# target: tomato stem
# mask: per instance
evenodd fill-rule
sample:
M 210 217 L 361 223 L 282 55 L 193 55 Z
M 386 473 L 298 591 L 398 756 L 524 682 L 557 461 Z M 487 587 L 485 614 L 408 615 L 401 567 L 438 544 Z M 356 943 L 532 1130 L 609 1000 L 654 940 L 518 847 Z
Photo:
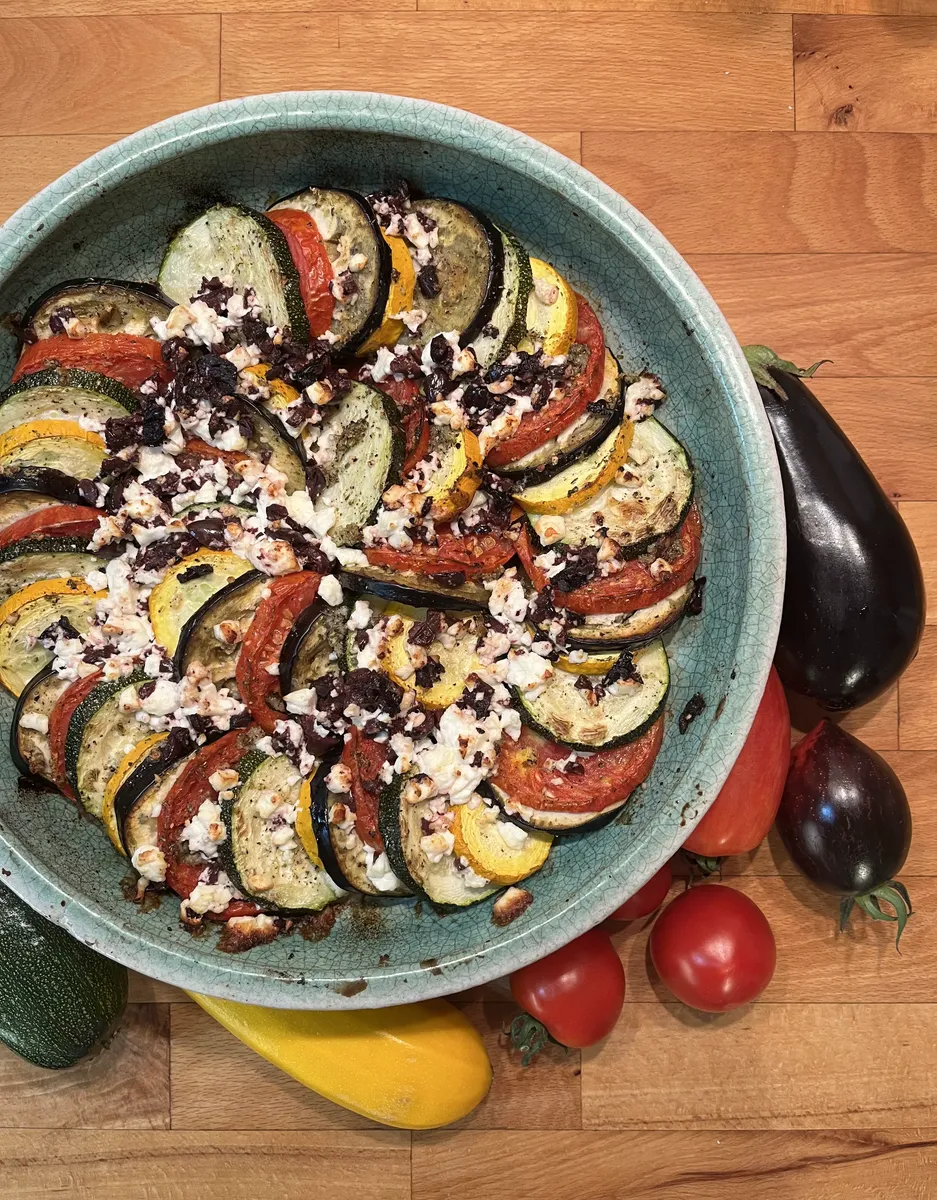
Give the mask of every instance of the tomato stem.
M 509 1039 L 511 1047 L 522 1052 L 521 1064 L 525 1067 L 529 1066 L 540 1052 L 549 1044 L 563 1045 L 553 1038 L 542 1023 L 527 1013 L 522 1012 L 501 1030 Z M 568 1054 L 568 1047 L 562 1047 Z
M 692 852 L 684 850 L 684 855 L 690 866 L 692 875 L 698 872 L 703 879 L 717 873 L 722 877 L 722 865 L 725 857 L 698 855 Z
M 895 944 L 898 951 L 901 937 L 908 919 L 914 913 L 907 888 L 898 880 L 890 880 L 862 895 L 842 897 L 840 908 L 840 932 L 845 930 L 854 905 L 858 905 L 872 920 L 896 922 L 897 926 Z M 882 901 L 894 911 L 890 914 L 881 908 Z

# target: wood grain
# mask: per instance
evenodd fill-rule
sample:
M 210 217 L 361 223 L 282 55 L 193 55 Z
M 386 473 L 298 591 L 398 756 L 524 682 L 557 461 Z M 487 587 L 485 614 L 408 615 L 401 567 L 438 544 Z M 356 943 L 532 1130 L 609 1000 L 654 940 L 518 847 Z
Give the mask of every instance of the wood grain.
M 334 19 L 299 20 L 277 16 L 231 16 L 224 19 L 222 34 L 222 96 L 291 88 L 367 88 L 434 98 L 522 128 L 597 128 L 772 129 L 793 127 L 789 18 L 768 15 L 580 14 L 574 23 L 558 23 L 547 14 L 530 14 L 519 37 L 515 16 L 498 14 L 420 14 L 418 18 L 362 15 L 338 17 L 338 35 L 342 48 L 354 47 L 353 54 L 333 52 Z M 633 70 L 634 46 L 641 45 L 641 72 Z M 446 52 L 425 54 L 424 46 L 446 47 Z
M 756 342 L 771 345 L 786 358 L 808 363 L 824 356 L 834 361 L 823 369 L 825 376 L 927 376 L 937 374 L 937 338 L 933 337 L 934 318 L 933 297 L 937 290 L 937 254 L 853 254 L 689 255 L 689 261 L 711 291 L 742 344 Z
M 457 1137 L 443 1132 L 413 1137 L 413 1200 L 449 1200 L 471 1194 L 509 1195 L 515 1200 L 599 1200 L 792 1200 L 883 1200 L 896 1196 L 925 1200 L 937 1163 L 937 1136 L 933 1130 L 908 1130 L 902 1132 L 718 1133 L 665 1131 L 556 1133 L 538 1130 L 520 1139 L 506 1133 L 473 1133 Z
M 877 751 L 897 750 L 899 742 L 898 688 L 896 684 L 888 692 L 864 706 L 849 713 L 833 716 L 811 701 L 789 694 L 788 703 L 796 740 L 815 726 L 821 719 L 828 718 L 833 719 Z
M 834 138 L 814 133 L 689 134 L 685 133 L 592 133 L 583 133 L 583 162 L 649 217 L 683 253 L 884 252 L 896 250 L 930 252 L 937 250 L 937 139 L 925 136 L 854 134 Z
M 659 0 L 417 0 L 420 11 L 542 11 L 565 12 L 592 11 L 658 11 L 662 10 L 703 13 L 792 13 L 913 15 L 933 13 L 933 0 L 667 0 L 663 3 Z M 19 0 L 19 3 L 36 5 L 42 0 Z
M 899 506 L 900 512 L 912 535 L 921 562 L 927 597 L 927 623 L 937 623 L 937 503 L 903 502 Z
M 934 80 L 937 75 L 937 13 L 931 8 L 929 17 L 865 17 L 795 16 L 793 23 L 797 129 L 805 130 L 853 131 L 937 133 L 937 105 L 934 101 Z
M 392 1131 L 345 1132 L 339 1139 L 332 1133 L 221 1133 L 173 1132 L 124 1134 L 108 1132 L 26 1131 L 0 1134 L 0 1200 L 44 1200 L 53 1195 L 75 1200 L 253 1200 L 267 1196 L 282 1200 L 405 1200 L 410 1196 L 408 1137 Z
M 144 0 L 120 0 L 119 6 L 112 0 L 5 0 L 0 17 L 67 16 L 110 16 L 118 7 L 122 14 L 151 15 L 155 5 Z M 344 11 L 348 12 L 367 11 L 414 11 L 417 7 L 417 0 L 264 0 L 263 12 L 294 14 Z M 259 10 L 256 0 L 156 0 L 159 13 L 186 14 L 255 13 Z
M 0 1089 L 4 1097 L 0 1115 L 0 1128 L 101 1129 L 127 1129 L 148 1130 L 169 1128 L 169 1011 L 164 1005 L 129 1006 L 114 1039 L 97 1054 L 69 1069 L 51 1071 L 33 1066 L 0 1045 Z
M 902 750 L 937 750 L 937 721 L 934 716 L 937 711 L 937 629 L 929 625 L 925 631 L 918 654 L 899 683 L 899 701 L 901 717 L 899 729 L 899 744 Z
M 4 97 L 0 109 L 0 134 L 123 134 L 178 112 L 217 100 L 219 16 L 170 16 L 157 21 L 141 16 L 112 16 L 97 18 L 0 19 L 0 88 Z M 23 69 L 32 62 L 34 69 Z

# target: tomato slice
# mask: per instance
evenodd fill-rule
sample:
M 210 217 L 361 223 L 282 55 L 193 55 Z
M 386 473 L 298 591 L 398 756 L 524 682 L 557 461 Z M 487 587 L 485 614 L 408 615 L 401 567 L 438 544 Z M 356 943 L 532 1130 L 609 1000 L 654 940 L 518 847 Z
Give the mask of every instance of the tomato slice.
M 226 450 L 215 447 L 199 438 L 190 438 L 185 441 L 185 451 L 207 460 L 220 461 L 233 468 L 240 462 L 245 460 L 246 452 Z
M 487 463 L 493 467 L 504 466 L 524 456 L 554 437 L 580 417 L 599 394 L 604 373 L 605 357 L 605 341 L 602 328 L 594 312 L 585 299 L 577 294 L 578 320 L 576 342 L 588 348 L 588 359 L 582 372 L 572 383 L 562 397 L 545 405 L 541 410 L 524 414 L 517 431 L 487 454 Z
M 65 740 L 71 720 L 78 706 L 84 699 L 103 678 L 103 673 L 99 671 L 74 682 L 61 694 L 52 709 L 49 718 L 48 736 L 52 770 L 56 783 L 62 793 L 73 802 L 78 800 L 67 778 L 65 764 Z
M 698 565 L 701 549 L 701 524 L 698 508 L 693 504 L 680 528 L 674 556 L 669 561 L 673 572 L 660 580 L 654 580 L 647 566 L 636 559 L 628 561 L 620 572 L 604 578 L 600 577 L 570 592 L 556 591 L 556 603 L 575 613 L 583 614 L 631 612 L 657 603 L 692 579 Z M 544 589 L 550 582 L 545 572 L 534 564 L 534 559 L 540 552 L 533 544 L 525 525 L 518 540 L 517 553 L 532 584 L 539 591 Z
M 353 726 L 350 739 L 345 744 L 341 759 L 342 763 L 349 767 L 352 774 L 352 796 L 354 801 L 356 831 L 363 841 L 379 852 L 384 852 L 384 843 L 379 830 L 378 811 L 381 787 L 380 772 L 387 758 L 388 746 L 365 736 Z
M 0 530 L 0 549 L 25 538 L 57 536 L 70 536 L 91 538 L 96 531 L 100 514 L 94 508 L 80 505 L 61 504 L 48 506 L 28 514 Z
M 568 748 L 543 738 L 524 725 L 517 741 L 506 739 L 502 742 L 493 783 L 514 801 L 534 809 L 567 812 L 598 812 L 616 803 L 624 801 L 649 774 L 661 745 L 664 722 L 662 717 L 643 735 L 631 743 L 578 758 L 583 770 L 582 774 L 569 774 L 552 765 L 569 757 Z
M 53 365 L 69 368 L 78 368 L 108 376 L 134 390 L 154 375 L 163 380 L 169 379 L 169 371 L 163 359 L 161 344 L 155 339 L 139 335 L 98 333 L 79 338 L 71 338 L 66 335 L 58 335 L 32 343 L 23 349 L 13 374 L 13 383 L 28 374 Z
M 268 668 L 278 665 L 284 642 L 297 618 L 316 598 L 321 576 L 313 572 L 298 572 L 270 580 L 268 587 L 269 594 L 260 602 L 243 641 L 236 665 L 236 678 L 239 690 L 254 719 L 268 734 L 273 732 L 277 721 L 285 719 L 286 714 L 270 705 L 268 697 L 280 695 L 279 671 L 271 672 Z
M 390 376 L 374 385 L 393 400 L 400 413 L 404 426 L 406 455 L 402 470 L 404 475 L 426 456 L 429 446 L 430 426 L 422 390 L 418 381 L 407 378 L 397 380 Z
M 312 216 L 304 211 L 295 209 L 275 209 L 265 214 L 283 233 L 299 275 L 300 287 L 312 337 L 319 337 L 329 329 L 332 321 L 334 300 L 328 286 L 334 275 L 324 241 Z
M 515 553 L 515 543 L 506 536 L 494 534 L 455 536 L 446 525 L 436 529 L 438 545 L 429 546 L 416 542 L 409 550 L 397 550 L 389 546 L 365 547 L 365 554 L 371 564 L 401 571 L 411 571 L 427 575 L 462 573 L 469 579 L 487 574 L 506 564 Z

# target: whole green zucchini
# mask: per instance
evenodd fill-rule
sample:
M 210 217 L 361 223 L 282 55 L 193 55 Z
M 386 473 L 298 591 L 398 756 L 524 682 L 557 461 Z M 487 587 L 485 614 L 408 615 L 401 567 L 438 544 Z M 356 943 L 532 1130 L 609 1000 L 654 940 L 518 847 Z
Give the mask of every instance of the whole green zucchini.
M 28 907 L 12 892 L 0 883 L 0 1038 L 10 1049 L 28 1061 L 46 1069 L 72 1067 L 115 1029 L 126 1007 L 128 985 L 127 968 L 101 956 Z

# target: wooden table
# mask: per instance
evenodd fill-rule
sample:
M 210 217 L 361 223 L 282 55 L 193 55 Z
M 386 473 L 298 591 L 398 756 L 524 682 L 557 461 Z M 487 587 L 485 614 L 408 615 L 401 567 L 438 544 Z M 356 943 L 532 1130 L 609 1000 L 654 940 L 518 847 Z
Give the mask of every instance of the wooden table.
M 871 464 L 912 529 L 935 597 L 937 584 L 937 0 L 418 0 L 327 0 L 2 0 L 0 10 L 0 214 L 3 218 L 47 181 L 114 138 L 178 111 L 226 97 L 288 88 L 363 87 L 442 100 L 515 125 L 580 160 L 644 211 L 691 261 L 743 341 L 767 342 L 800 363 L 829 356 L 816 390 Z M 647 974 L 644 929 L 619 937 L 630 988 L 625 1015 L 607 1044 L 593 1053 L 552 1054 L 525 1072 L 499 1046 L 499 1028 L 511 1008 L 491 992 L 463 1001 L 488 1041 L 496 1079 L 489 1100 L 459 1128 L 416 1137 L 377 1128 L 321 1101 L 251 1054 L 175 990 L 135 977 L 126 1022 L 108 1053 L 67 1073 L 43 1073 L 0 1053 L 0 1198 L 72 1196 L 102 1200 L 288 1200 L 479 1196 L 554 1200 L 652 1196 L 657 1200 L 912 1200 L 937 1195 L 937 721 L 937 628 L 931 626 L 914 665 L 894 693 L 845 721 L 899 770 L 914 808 L 916 838 L 904 875 L 918 908 L 896 956 L 891 929 L 857 918 L 846 937 L 835 933 L 835 905 L 802 883 L 773 839 L 750 861 L 732 861 L 727 874 L 762 906 L 778 935 L 778 973 L 761 1002 L 739 1013 L 708 1019 L 670 1003 Z

